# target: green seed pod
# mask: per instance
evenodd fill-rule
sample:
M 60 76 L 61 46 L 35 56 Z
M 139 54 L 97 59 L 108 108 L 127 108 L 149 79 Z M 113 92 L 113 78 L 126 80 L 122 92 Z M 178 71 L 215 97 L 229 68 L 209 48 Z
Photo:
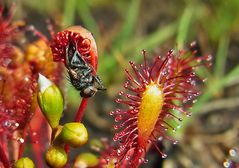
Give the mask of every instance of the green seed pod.
M 30 158 L 26 157 L 23 157 L 21 158 L 15 162 L 14 167 L 15 168 L 35 168 L 35 166 L 33 162 Z
M 72 147 L 79 147 L 83 145 L 87 142 L 88 138 L 88 134 L 87 130 L 83 124 L 81 123 L 76 122 L 72 122 L 70 123 L 66 123 L 63 127 L 61 132 L 59 136 L 62 141 Z
M 83 153 L 79 155 L 78 155 L 75 160 L 74 163 L 74 168 L 92 167 L 94 167 L 98 165 L 99 164 L 99 160 L 98 159 L 94 154 L 90 153 Z
M 48 150 L 45 156 L 46 162 L 50 167 L 55 168 L 60 168 L 64 166 L 67 162 L 67 155 L 63 148 L 59 146 L 51 146 Z
M 43 75 L 39 74 L 38 85 L 39 83 L 40 92 L 38 92 L 38 103 L 45 117 L 52 128 L 56 128 L 59 124 L 59 121 L 61 117 L 63 110 L 64 103 L 63 102 L 63 98 L 61 93 L 57 86 L 55 85 L 49 80 L 45 77 Z

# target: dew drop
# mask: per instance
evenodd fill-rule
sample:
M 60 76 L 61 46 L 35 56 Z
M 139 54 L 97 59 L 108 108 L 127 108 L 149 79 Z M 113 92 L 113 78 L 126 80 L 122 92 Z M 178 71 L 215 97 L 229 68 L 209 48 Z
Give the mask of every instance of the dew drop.
M 148 159 L 142 158 L 140 158 L 139 161 L 139 163 L 144 163 L 144 164 L 148 163 Z
M 166 71 L 162 72 L 162 75 L 166 76 L 168 73 L 169 72 Z
M 29 82 L 30 81 L 29 77 L 25 76 L 27 77 L 24 78 L 25 82 Z
M 199 59 L 195 60 L 199 63 L 202 61 Z
M 122 145 L 121 144 L 120 149 L 124 149 L 126 146 L 127 145 Z
M 115 101 L 118 103 L 122 102 L 121 101 L 121 99 L 117 98 Z
M 189 74 L 190 77 L 194 77 L 196 74 L 197 73 L 193 72 Z
M 176 140 L 174 141 L 173 142 L 174 145 L 178 144 L 178 141 Z
M 160 136 L 158 139 L 158 141 L 162 141 L 163 140 L 163 136 Z
M 114 129 L 117 130 L 119 128 L 118 125 L 114 125 Z
M 124 84 L 124 88 L 126 88 L 127 89 L 129 85 L 129 82 L 126 81 Z
M 201 81 L 204 82 L 205 82 L 209 79 L 207 78 L 205 78 Z
M 138 153 L 141 154 L 145 153 L 144 152 L 144 149 L 140 148 L 139 150 L 138 148 Z
M 118 134 L 121 136 L 125 134 L 125 131 L 123 131 Z
M 115 113 L 115 111 L 111 111 L 110 114 L 112 117 Z
M 229 150 L 229 152 L 230 156 L 235 157 L 238 155 L 238 151 L 235 149 L 233 148 Z
M 23 144 L 25 140 L 22 138 L 17 138 L 17 142 L 21 144 Z
M 194 80 L 192 80 L 190 84 L 194 86 L 196 86 L 196 81 Z
M 123 123 L 118 126 L 123 127 L 126 125 Z
M 229 168 L 231 165 L 231 161 L 227 160 L 225 161 L 224 161 L 223 165 L 225 168 Z
M 121 153 L 121 150 L 119 148 L 117 151 L 117 152 L 118 157 Z
M 206 58 L 207 61 L 211 61 L 212 59 L 212 55 L 208 55 Z
M 119 93 L 120 96 L 124 94 L 123 90 L 122 92 L 121 90 Z
M 10 131 L 14 131 L 15 130 L 19 127 L 19 123 L 18 123 L 14 120 L 8 120 L 4 121 L 2 125 L 3 125 L 3 127 Z
M 143 163 L 143 159 L 138 159 L 138 163 L 140 164 Z
M 182 122 L 184 120 L 182 118 L 178 118 L 178 121 Z
M 191 96 L 190 94 L 187 99 L 189 101 L 191 101 L 193 98 L 192 94 Z
M 117 141 L 118 139 L 119 138 L 115 136 L 114 138 L 113 136 L 113 141 Z
M 122 118 L 122 117 L 123 116 L 119 115 L 115 118 L 115 122 L 119 122 Z
M 196 100 L 193 100 L 192 104 L 193 102 L 193 104 L 197 102 L 197 99 L 194 99 Z
M 130 160 L 130 156 L 126 156 L 126 160 L 130 161 L 128 160 Z
M 144 162 L 145 164 L 148 163 L 148 159 L 144 159 Z
M 167 154 L 162 154 L 162 156 L 161 156 L 163 159 L 167 157 Z

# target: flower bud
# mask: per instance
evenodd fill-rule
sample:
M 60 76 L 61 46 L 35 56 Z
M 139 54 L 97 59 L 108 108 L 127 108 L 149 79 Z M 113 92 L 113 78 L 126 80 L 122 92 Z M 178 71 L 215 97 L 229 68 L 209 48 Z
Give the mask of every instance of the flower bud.
M 94 167 L 98 165 L 99 161 L 98 159 L 94 154 L 90 153 L 83 153 L 79 155 L 78 155 L 75 160 L 74 165 L 73 167 L 76 168 L 81 168 Z
M 33 162 L 30 158 L 26 157 L 23 157 L 21 158 L 15 162 L 14 167 L 15 168 L 35 168 L 35 166 Z
M 67 155 L 63 148 L 59 146 L 51 146 L 48 150 L 45 156 L 46 162 L 50 167 L 59 168 L 64 166 L 67 162 Z
M 87 142 L 88 138 L 88 134 L 87 130 L 83 124 L 78 122 L 72 122 L 70 123 L 66 123 L 63 127 L 61 132 L 59 136 L 62 141 L 72 147 L 79 147 L 83 145 Z
M 41 110 L 48 121 L 48 122 L 52 128 L 56 128 L 59 124 L 59 121 L 61 117 L 63 111 L 63 107 L 64 103 L 63 102 L 63 98 L 61 93 L 57 86 L 55 85 L 49 80 L 45 77 L 43 75 L 39 74 L 38 82 L 40 91 L 38 94 L 38 103 L 41 109 Z

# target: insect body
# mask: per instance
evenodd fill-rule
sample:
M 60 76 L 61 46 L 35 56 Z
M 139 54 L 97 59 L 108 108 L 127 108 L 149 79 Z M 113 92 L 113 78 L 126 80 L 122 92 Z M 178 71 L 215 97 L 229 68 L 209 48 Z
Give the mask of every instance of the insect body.
M 70 42 L 67 48 L 66 54 L 66 66 L 68 70 L 69 77 L 72 84 L 76 89 L 81 91 L 80 94 L 81 96 L 86 98 L 89 97 L 93 96 L 98 90 L 105 90 L 105 89 L 100 78 L 96 75 L 95 76 L 94 68 L 88 63 L 84 60 L 82 56 L 77 49 L 77 47 L 73 44 L 75 43 Z

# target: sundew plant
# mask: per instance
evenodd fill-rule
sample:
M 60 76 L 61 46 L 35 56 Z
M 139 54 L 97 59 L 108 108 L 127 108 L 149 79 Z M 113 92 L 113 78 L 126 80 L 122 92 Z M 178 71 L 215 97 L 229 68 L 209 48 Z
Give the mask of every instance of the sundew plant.
M 7 168 L 41 168 L 45 167 L 56 168 L 101 168 L 194 167 L 226 167 L 235 168 L 239 166 L 238 116 L 236 112 L 238 107 L 238 91 L 239 67 L 237 37 L 239 22 L 239 4 L 236 0 L 212 2 L 202 2 L 197 0 L 190 2 L 166 2 L 153 0 L 109 1 L 88 1 L 82 0 L 29 2 L 25 0 L 17 1 L 3 1 L 0 5 L 0 167 Z M 171 5 L 179 6 L 177 12 Z

